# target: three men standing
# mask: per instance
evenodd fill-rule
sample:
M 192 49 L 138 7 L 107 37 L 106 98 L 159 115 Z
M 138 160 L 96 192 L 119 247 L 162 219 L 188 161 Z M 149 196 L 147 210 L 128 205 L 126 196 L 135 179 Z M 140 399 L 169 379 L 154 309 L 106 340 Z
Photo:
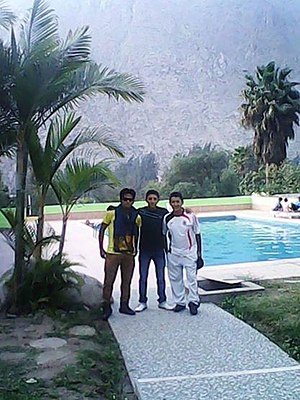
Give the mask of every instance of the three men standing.
M 153 261 L 155 265 L 157 283 L 158 307 L 167 310 L 181 311 L 186 308 L 183 272 L 185 268 L 189 290 L 188 299 L 188 305 L 192 316 L 198 313 L 199 301 L 197 282 L 197 267 L 201 268 L 203 264 L 201 253 L 201 240 L 198 220 L 192 212 L 186 213 L 183 207 L 183 199 L 181 193 L 177 192 L 171 193 L 169 201 L 173 210 L 170 214 L 165 208 L 158 207 L 159 193 L 155 190 L 149 190 L 146 195 L 147 206 L 137 210 L 132 206 L 135 199 L 135 190 L 126 188 L 120 191 L 120 205 L 106 212 L 99 233 L 99 240 L 100 256 L 105 259 L 105 272 L 103 290 L 103 320 L 107 320 L 112 313 L 111 298 L 114 284 L 119 266 L 121 270 L 121 298 L 119 312 L 129 315 L 136 314 L 129 306 L 130 288 L 134 267 L 134 260 L 137 250 L 137 244 L 140 227 L 139 258 L 140 267 L 139 292 L 139 304 L 134 311 L 140 312 L 147 308 L 147 282 L 150 262 Z M 175 308 L 166 303 L 165 264 L 167 241 L 168 245 L 167 255 L 168 271 L 173 297 L 176 304 Z M 109 239 L 107 253 L 103 249 L 104 232 L 108 227 Z

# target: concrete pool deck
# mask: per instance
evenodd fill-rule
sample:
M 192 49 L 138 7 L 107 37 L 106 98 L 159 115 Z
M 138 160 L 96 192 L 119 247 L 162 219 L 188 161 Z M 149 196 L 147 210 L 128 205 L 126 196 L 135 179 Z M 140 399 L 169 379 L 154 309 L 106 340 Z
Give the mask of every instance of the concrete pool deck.
M 113 314 L 109 322 L 120 346 L 131 379 L 140 400 L 245 400 L 249 399 L 270 400 L 298 400 L 300 396 L 300 365 L 261 334 L 241 321 L 212 304 L 202 304 L 198 315 L 192 318 L 187 311 L 178 314 L 158 309 L 156 299 L 156 282 L 154 274 L 154 268 L 150 268 L 148 309 L 134 317 L 125 316 L 118 313 L 119 276 L 116 283 L 114 294 L 116 301 Z M 255 279 L 268 279 L 300 277 L 300 260 L 291 259 L 273 262 L 240 264 L 215 267 L 204 267 L 198 275 L 231 279 L 241 277 Z M 85 225 L 83 221 L 70 221 L 68 228 L 66 246 L 65 250 L 72 260 L 77 260 L 86 266 L 75 268 L 103 281 L 103 261 L 99 256 L 97 239 L 92 229 Z M 131 306 L 136 306 L 138 299 L 138 269 L 136 267 L 132 283 Z M 242 215 L 260 218 L 266 215 L 242 211 Z M 50 223 L 59 232 L 60 223 Z M 170 295 L 169 284 L 167 279 L 168 293 Z M 230 214 L 239 215 L 235 212 Z

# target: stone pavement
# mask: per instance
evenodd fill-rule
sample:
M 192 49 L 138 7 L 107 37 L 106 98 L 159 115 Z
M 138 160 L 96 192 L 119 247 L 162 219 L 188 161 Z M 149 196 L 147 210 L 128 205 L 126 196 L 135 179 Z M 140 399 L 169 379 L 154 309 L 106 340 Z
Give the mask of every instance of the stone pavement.
M 262 335 L 244 323 L 212 304 L 201 304 L 200 314 L 193 317 L 186 311 L 178 314 L 157 309 L 153 268 L 151 268 L 149 284 L 149 309 L 142 313 L 132 317 L 122 315 L 117 312 L 118 302 L 114 305 L 114 312 L 109 321 L 120 346 L 131 379 L 141 400 L 277 400 L 300 400 L 300 365 Z M 99 258 L 97 241 L 93 235 L 92 230 L 79 221 L 70 221 L 67 234 L 66 251 L 72 260 L 83 262 L 84 266 L 76 268 L 103 281 L 103 261 Z M 138 274 L 136 269 L 132 285 L 133 292 L 132 307 L 137 303 L 137 288 Z M 118 282 L 116 282 L 114 297 L 118 300 Z M 58 230 L 58 224 L 51 223 Z

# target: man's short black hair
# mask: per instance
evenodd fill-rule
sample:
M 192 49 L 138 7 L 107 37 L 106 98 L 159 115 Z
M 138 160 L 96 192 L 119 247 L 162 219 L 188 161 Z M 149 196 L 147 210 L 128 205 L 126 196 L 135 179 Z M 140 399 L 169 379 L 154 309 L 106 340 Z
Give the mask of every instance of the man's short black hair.
M 134 189 L 128 188 L 123 188 L 120 192 L 119 197 L 120 195 L 120 200 L 122 200 L 125 196 L 127 194 L 131 195 L 134 201 L 136 194 L 136 193 Z
M 147 191 L 146 194 L 145 198 L 147 201 L 148 196 L 153 195 L 157 196 L 158 200 L 160 196 L 159 197 L 159 193 L 158 191 L 154 189 L 151 189 Z
M 169 197 L 169 201 L 170 201 L 172 197 L 176 197 L 180 198 L 183 203 L 184 200 L 182 194 L 179 192 L 172 192 Z
M 282 197 L 279 197 L 278 201 L 279 200 L 280 203 L 283 199 Z

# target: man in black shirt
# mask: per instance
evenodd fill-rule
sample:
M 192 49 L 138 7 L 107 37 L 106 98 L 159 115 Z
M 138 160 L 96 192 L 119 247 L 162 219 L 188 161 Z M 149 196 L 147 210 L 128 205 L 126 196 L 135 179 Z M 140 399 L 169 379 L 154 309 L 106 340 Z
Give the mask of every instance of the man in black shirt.
M 168 213 L 167 209 L 156 206 L 159 200 L 159 193 L 155 190 L 149 190 L 146 194 L 146 201 L 148 205 L 138 210 L 142 220 L 141 230 L 140 231 L 139 254 L 139 271 L 140 275 L 139 284 L 139 304 L 134 310 L 138 312 L 144 311 L 147 307 L 147 283 L 150 261 L 153 260 L 155 267 L 157 283 L 158 307 L 163 309 L 170 310 L 174 309 L 166 302 L 165 283 L 165 251 L 166 247 L 165 238 L 162 233 L 162 225 L 163 217 Z

